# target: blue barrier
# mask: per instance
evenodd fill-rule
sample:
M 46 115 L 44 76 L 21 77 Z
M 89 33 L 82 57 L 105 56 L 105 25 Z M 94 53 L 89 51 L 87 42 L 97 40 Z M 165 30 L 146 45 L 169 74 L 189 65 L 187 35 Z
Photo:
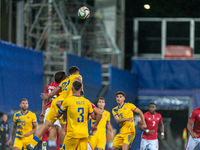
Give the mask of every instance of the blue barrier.
M 138 88 L 147 89 L 191 89 L 200 88 L 200 60 L 132 60 L 132 66 L 133 72 L 137 74 L 139 83 Z
M 125 92 L 126 98 L 125 102 L 135 103 L 136 102 L 137 92 L 137 84 L 136 75 L 128 71 L 119 69 L 114 67 L 110 67 L 110 88 L 108 92 L 105 97 L 107 104 L 109 101 L 109 105 L 106 105 L 105 108 L 109 110 L 107 111 L 111 111 L 113 107 L 117 106 L 116 100 L 115 98 L 116 96 L 116 92 L 121 91 Z
M 42 52 L 32 50 L 21 47 L 19 47 L 13 44 L 1 41 L 0 42 L 0 97 L 0 108 L 2 112 L 8 112 L 12 109 L 20 109 L 19 104 L 21 99 L 23 98 L 27 98 L 29 102 L 29 109 L 32 110 L 40 110 L 41 108 L 41 102 L 40 93 L 42 92 L 43 74 L 43 56 Z
M 76 66 L 78 67 L 83 78 L 84 92 L 84 96 L 91 101 L 94 101 L 96 97 L 97 93 L 98 94 L 102 87 L 101 84 L 102 80 L 101 73 L 101 64 L 98 62 L 81 57 L 69 54 L 67 56 L 67 60 L 68 68 L 72 66 Z

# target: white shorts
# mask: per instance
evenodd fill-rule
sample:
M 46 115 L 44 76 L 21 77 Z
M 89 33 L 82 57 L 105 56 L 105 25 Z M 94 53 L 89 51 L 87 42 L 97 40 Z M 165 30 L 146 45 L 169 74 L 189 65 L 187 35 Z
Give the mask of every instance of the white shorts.
M 45 111 L 44 121 L 43 119 L 44 123 L 46 119 L 46 117 L 47 115 L 50 110 L 50 108 L 47 108 Z M 61 127 L 61 125 L 59 121 L 60 120 L 56 120 L 56 122 L 54 122 L 54 125 L 56 125 L 60 127 Z
M 89 142 L 88 143 L 88 150 L 93 150 Z
M 51 147 L 56 147 L 56 141 L 54 140 L 48 140 L 48 146 Z
M 200 138 L 192 138 L 191 134 L 190 136 L 189 134 L 188 144 L 187 142 L 186 150 L 193 150 L 197 147 L 200 142 Z
M 140 148 L 140 150 L 158 150 L 159 146 L 158 143 L 158 139 L 152 140 L 141 139 Z

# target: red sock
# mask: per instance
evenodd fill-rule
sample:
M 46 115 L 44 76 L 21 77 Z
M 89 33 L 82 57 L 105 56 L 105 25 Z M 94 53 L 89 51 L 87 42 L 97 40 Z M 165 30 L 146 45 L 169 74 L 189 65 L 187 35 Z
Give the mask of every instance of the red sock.
M 51 130 L 52 129 L 47 129 L 49 130 L 46 130 L 42 137 L 42 142 L 46 142 L 49 136 L 49 134 Z
M 57 150 L 60 150 L 59 143 L 60 145 L 59 140 L 59 134 L 57 134 L 57 138 L 56 142 L 57 146 Z

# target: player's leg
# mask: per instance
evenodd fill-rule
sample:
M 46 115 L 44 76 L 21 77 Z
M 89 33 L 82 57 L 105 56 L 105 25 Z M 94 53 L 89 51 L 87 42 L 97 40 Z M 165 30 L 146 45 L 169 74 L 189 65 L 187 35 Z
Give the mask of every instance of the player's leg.
M 199 143 L 199 139 L 197 138 L 192 138 L 190 134 L 186 148 L 186 150 L 193 150 L 197 147 Z
M 45 131 L 42 137 L 42 150 L 46 150 L 47 144 L 47 140 L 49 136 L 51 129 L 51 127 Z
M 98 136 L 98 140 L 97 145 L 98 150 L 105 150 L 106 142 L 106 135 L 102 135 L 104 136 Z
M 42 125 L 36 132 L 34 136 L 29 145 L 26 146 L 27 150 L 33 150 L 36 145 L 38 144 L 39 140 L 39 139 L 44 133 L 44 132 L 52 126 L 52 122 L 51 122 L 47 120 L 46 120 L 44 124 L 42 124 Z
M 59 140 L 59 136 L 61 128 L 61 126 L 59 120 L 58 120 L 54 123 L 56 130 L 57 135 L 56 144 L 57 146 L 57 150 L 60 150 L 60 146 L 59 143 L 60 145 Z M 62 147 L 61 146 L 61 148 L 62 148 Z
M 61 148 L 65 137 L 65 133 L 66 129 L 65 131 L 66 125 L 66 121 L 62 121 L 64 120 L 61 118 L 59 118 L 59 122 L 61 126 L 61 128 L 59 134 L 59 140 L 60 148 Z
M 142 139 L 141 138 L 140 149 L 141 150 L 146 150 L 149 144 L 148 140 Z
M 94 150 L 96 148 L 98 140 L 97 139 L 97 135 L 90 135 L 89 138 L 89 143 L 92 149 Z
M 77 150 L 88 150 L 88 138 L 81 138 L 77 147 Z
M 112 150 L 120 150 L 118 149 L 122 148 L 123 143 L 123 139 L 121 135 L 122 134 L 117 134 L 114 139 L 113 142 Z
M 46 150 L 47 148 L 46 149 L 47 145 L 47 140 L 49 136 L 50 130 L 51 132 L 51 127 L 45 131 L 42 137 L 42 150 Z M 45 110 L 45 114 L 43 122 L 45 122 L 46 118 L 47 115 L 50 110 L 50 108 L 48 108 Z
M 80 140 L 79 138 L 74 138 L 65 136 L 65 138 L 62 149 L 67 150 L 76 150 Z
M 13 150 L 21 150 L 23 146 L 23 141 L 21 139 L 15 138 L 13 148 Z
M 158 140 L 159 139 L 154 139 L 156 140 L 149 140 L 149 149 L 152 150 L 158 150 L 159 145 Z
M 133 133 L 129 134 L 126 134 L 122 136 L 123 138 L 123 143 L 122 150 L 128 150 L 130 148 L 135 137 L 135 134 Z

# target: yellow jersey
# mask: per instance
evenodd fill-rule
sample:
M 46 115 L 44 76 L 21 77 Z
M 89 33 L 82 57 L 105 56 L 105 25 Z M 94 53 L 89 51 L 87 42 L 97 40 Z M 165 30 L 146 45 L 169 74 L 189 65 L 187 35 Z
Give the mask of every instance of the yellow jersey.
M 35 113 L 32 112 L 28 110 L 26 114 L 22 114 L 21 111 L 19 111 L 14 114 L 13 121 L 17 123 L 17 125 L 16 138 L 20 138 L 19 139 L 23 138 L 25 133 L 32 131 L 33 127 L 33 123 L 37 122 L 37 118 L 35 114 Z
M 74 95 L 65 99 L 60 108 L 58 112 L 61 114 L 67 109 L 67 131 L 66 135 L 69 137 L 78 138 L 83 138 L 88 137 L 88 115 L 93 113 L 92 105 L 91 105 L 90 101 L 83 97 Z
M 117 114 L 119 117 L 119 119 L 124 119 L 129 118 L 134 116 L 133 112 L 136 108 L 137 107 L 133 104 L 129 103 L 123 103 L 123 105 L 121 107 L 117 106 L 112 109 L 112 113 L 114 118 Z M 119 133 L 128 133 L 135 132 L 135 126 L 134 122 L 126 121 L 125 122 L 119 123 L 120 127 L 121 127 Z
M 73 83 L 78 77 L 81 81 L 82 83 L 82 76 L 78 74 L 73 74 L 75 75 L 71 75 L 60 83 L 58 87 L 62 88 L 61 89 L 61 93 L 60 91 L 59 96 L 62 96 L 66 98 L 69 96 L 72 96 L 73 95 L 72 92 Z
M 98 134 L 103 135 L 101 134 L 106 134 L 106 126 L 108 121 L 109 123 L 110 119 L 110 112 L 109 112 L 106 110 L 105 109 L 102 113 L 102 117 L 97 127 L 97 131 L 96 131 L 95 135 Z M 91 126 L 93 126 L 95 124 L 96 120 L 91 120 Z

